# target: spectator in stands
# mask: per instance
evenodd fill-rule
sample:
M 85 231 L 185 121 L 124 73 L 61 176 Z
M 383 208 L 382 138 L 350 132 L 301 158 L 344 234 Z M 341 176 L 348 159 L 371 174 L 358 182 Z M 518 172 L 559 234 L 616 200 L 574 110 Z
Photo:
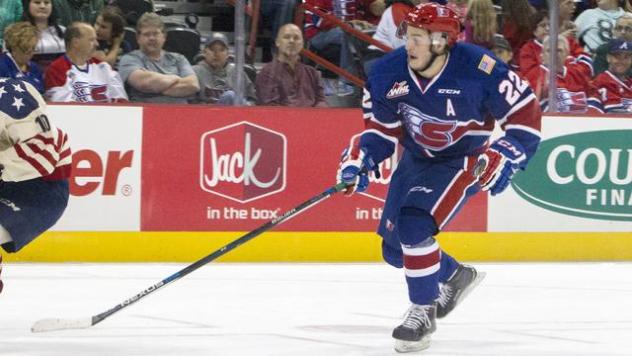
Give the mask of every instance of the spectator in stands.
M 234 63 L 229 63 L 229 49 L 228 40 L 224 34 L 218 33 L 213 33 L 203 52 L 204 58 L 201 62 L 192 67 L 198 79 L 201 88 L 193 102 L 223 105 L 231 105 L 235 104 L 235 92 L 234 90 L 237 77 L 236 67 Z M 255 89 L 254 85 L 244 71 L 243 74 L 245 91 L 244 96 L 248 105 L 253 105 L 256 100 Z
M 273 61 L 265 65 L 257 76 L 256 83 L 257 105 L 304 107 L 326 107 L 323 85 L 321 80 L 320 73 L 314 68 L 300 62 L 300 52 L 304 45 L 301 29 L 293 24 L 287 24 L 281 27 L 275 42 L 277 49 L 277 55 Z
M 380 21 L 381 17 L 386 9 L 388 0 L 361 0 L 360 3 L 361 4 L 360 9 L 361 14 L 358 16 L 369 23 L 373 25 L 377 25 Z
M 576 4 L 575 0 L 559 0 L 559 33 L 567 37 L 571 37 L 577 40 L 577 27 L 573 21 L 573 16 L 575 12 L 576 8 Z
M 38 33 L 37 28 L 28 22 L 23 21 L 9 25 L 5 31 L 5 45 L 7 51 L 0 58 L 0 77 L 18 78 L 26 81 L 33 85 L 40 93 L 44 94 L 44 80 L 38 66 L 31 60 L 34 54 L 38 39 Z
M 531 18 L 534 38 L 528 41 L 521 49 L 519 55 L 519 66 L 520 72 L 523 76 L 534 68 L 537 68 L 541 64 L 543 40 L 548 34 L 550 24 L 547 10 L 538 10 Z M 560 35 L 566 38 L 567 44 L 566 48 L 569 49 L 569 56 L 568 61 L 581 60 L 592 68 L 592 60 L 579 44 L 572 36 L 563 33 Z
M 510 44 L 512 48 L 512 52 L 515 54 L 514 59 L 514 64 L 519 67 L 519 53 L 524 44 L 528 41 L 533 38 L 533 30 L 530 19 L 536 12 L 535 8 L 529 4 L 528 0 L 502 0 L 501 5 L 503 14 L 502 19 L 502 30 L 501 32 Z
M 79 102 L 83 103 L 96 102 L 116 102 L 127 101 L 127 95 L 122 81 L 118 73 L 114 71 L 107 62 L 102 62 L 92 57 L 97 45 L 96 33 L 91 24 L 80 22 L 74 22 L 68 27 L 65 35 L 66 55 L 58 58 L 47 69 L 45 75 L 46 98 L 52 102 Z
M 23 19 L 36 26 L 39 31 L 39 38 L 33 58 L 33 61 L 38 65 L 41 72 L 45 72 L 46 69 L 51 62 L 65 53 L 64 35 L 65 27 L 57 24 L 57 19 L 56 10 L 51 0 L 27 0 L 25 3 L 25 9 Z
M 351 42 L 343 30 L 336 25 L 334 21 L 310 12 L 305 15 L 305 35 L 311 46 L 315 51 L 321 53 L 332 46 L 340 46 L 338 66 L 355 76 L 359 74 L 356 68 L 355 61 L 350 45 Z M 357 14 L 355 0 L 306 0 L 305 3 L 319 8 L 325 12 L 335 16 L 341 21 L 350 22 L 356 19 Z M 350 95 L 354 93 L 354 87 L 341 77 L 338 83 L 338 95 L 342 96 L 346 95 Z
M 276 38 L 279 28 L 286 23 L 292 23 L 294 19 L 295 9 L 301 1 L 299 0 L 264 0 L 260 2 L 261 18 L 266 22 L 271 24 L 273 38 Z
M 0 48 L 3 43 L 3 37 L 5 29 L 9 25 L 18 21 L 22 18 L 23 12 L 23 7 L 22 0 L 7 0 L 2 2 L 0 9 Z
M 496 11 L 491 0 L 470 0 L 468 7 L 465 23 L 465 41 L 471 43 L 490 49 L 493 47 L 494 41 L 494 35 L 497 31 Z
M 53 0 L 55 9 L 57 9 L 59 18 L 62 25 L 67 26 L 73 22 L 78 21 L 94 24 L 98 15 L 104 7 L 104 0 Z
M 512 62 L 513 56 L 513 52 L 511 47 L 509 43 L 504 37 L 504 36 L 500 34 L 496 34 L 494 37 L 494 44 L 491 49 L 494 54 L 505 63 L 511 65 L 514 70 Z
M 632 41 L 632 14 L 626 13 L 619 18 L 618 18 L 612 31 L 613 39 L 622 39 L 625 41 Z M 603 72 L 608 68 L 607 55 L 609 52 L 609 43 L 605 43 L 597 48 L 594 55 L 594 73 L 597 75 Z M 632 71 L 628 74 L 632 75 Z
M 200 90 L 197 77 L 186 57 L 181 54 L 162 50 L 166 37 L 164 31 L 164 24 L 160 16 L 154 13 L 144 13 L 137 22 L 137 41 L 140 48 L 122 56 L 119 65 L 119 71 L 124 82 L 128 84 L 130 101 L 162 103 L 177 103 L 186 104 L 189 98 Z
M 587 52 L 592 53 L 601 45 L 609 41 L 612 37 L 612 29 L 615 25 L 616 20 L 626 12 L 621 7 L 621 0 L 599 0 L 597 3 L 597 8 L 586 10 L 579 15 L 575 21 L 578 32 L 578 39 L 585 44 L 585 48 Z
M 567 38 L 564 36 L 558 36 L 558 55 L 556 56 L 557 80 L 557 112 L 582 113 L 588 112 L 595 113 L 601 113 L 602 109 L 596 89 L 590 83 L 592 70 L 590 64 L 585 61 L 568 61 L 569 50 Z M 529 81 L 530 85 L 540 102 L 543 111 L 548 110 L 548 84 L 549 72 L 548 68 L 549 48 L 548 36 L 543 38 L 542 64 L 533 68 L 525 74 L 525 78 Z
M 621 39 L 613 39 L 608 43 L 609 49 L 607 56 L 608 70 L 600 74 L 594 79 L 593 84 L 597 89 L 600 95 L 600 99 L 605 111 L 609 113 L 632 113 L 632 76 L 630 76 L 630 71 L 632 67 L 632 42 Z
M 468 7 L 468 0 L 448 0 L 446 4 L 446 6 L 454 11 L 462 21 L 462 23 L 465 19 L 467 15 Z
M 386 0 L 387 7 L 382 15 L 375 32 L 372 37 L 374 39 L 393 49 L 398 48 L 405 45 L 405 40 L 401 38 L 397 35 L 398 29 L 405 16 L 418 4 L 428 2 L 425 0 Z M 363 57 L 364 74 L 368 75 L 372 65 L 385 54 L 382 50 L 375 46 L 370 45 L 367 52 Z
M 532 6 L 537 10 L 544 10 L 548 9 L 548 7 L 547 0 L 528 0 L 531 6 Z
M 94 55 L 94 57 L 109 64 L 115 69 L 120 56 L 131 51 L 133 47 L 126 41 L 124 41 L 124 30 L 126 23 L 121 12 L 117 7 L 107 6 L 102 11 L 97 17 L 95 24 L 95 28 L 97 36 L 98 47 Z

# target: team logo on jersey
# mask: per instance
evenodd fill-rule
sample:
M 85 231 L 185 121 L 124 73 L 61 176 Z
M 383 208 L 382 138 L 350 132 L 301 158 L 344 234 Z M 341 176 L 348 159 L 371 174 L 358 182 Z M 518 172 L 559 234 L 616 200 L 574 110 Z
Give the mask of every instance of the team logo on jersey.
M 558 88 L 556 97 L 557 99 L 558 109 L 560 112 L 573 113 L 585 113 L 588 108 L 588 102 L 587 97 L 585 92 L 572 92 L 562 88 Z
M 204 133 L 201 138 L 200 173 L 200 187 L 205 191 L 242 203 L 248 202 L 283 191 L 286 185 L 287 155 L 287 140 L 285 135 L 248 122 L 243 121 L 238 123 L 230 125 Z
M 478 69 L 488 74 L 489 76 L 493 70 L 495 66 L 496 62 L 497 61 L 488 55 L 486 53 L 482 58 L 480 62 L 479 61 Z
M 405 103 L 400 103 L 398 107 L 398 111 L 402 116 L 408 132 L 415 141 L 424 148 L 438 151 L 446 148 L 463 136 L 464 130 L 457 130 L 458 126 L 456 121 L 444 121 L 432 116 L 428 115 Z
M 410 91 L 408 83 L 405 80 L 400 82 L 396 82 L 386 95 L 386 99 L 391 99 L 402 96 L 407 95 Z
M 107 94 L 107 86 L 102 84 L 103 85 L 94 85 L 87 82 L 77 81 L 72 84 L 73 95 L 76 99 L 77 102 L 93 102 L 91 101 L 103 102 L 108 101 Z

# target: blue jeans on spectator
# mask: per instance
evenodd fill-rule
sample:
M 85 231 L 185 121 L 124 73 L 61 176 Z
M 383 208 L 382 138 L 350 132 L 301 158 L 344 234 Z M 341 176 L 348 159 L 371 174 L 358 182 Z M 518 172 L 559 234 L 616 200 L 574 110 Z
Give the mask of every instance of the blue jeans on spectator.
M 353 56 L 349 44 L 350 42 L 342 28 L 336 27 L 326 31 L 319 31 L 310 41 L 311 45 L 317 50 L 322 50 L 331 45 L 340 45 L 340 61 L 339 66 L 352 74 L 357 75 L 354 64 Z
M 236 93 L 232 90 L 228 90 L 221 94 L 216 103 L 216 105 L 225 105 L 229 106 L 235 104 L 235 99 Z
M 293 22 L 294 18 L 294 11 L 298 4 L 297 0 L 261 0 L 260 5 L 260 12 L 262 17 L 269 19 L 271 19 L 272 29 L 272 39 L 276 38 L 278 30 L 282 25 Z

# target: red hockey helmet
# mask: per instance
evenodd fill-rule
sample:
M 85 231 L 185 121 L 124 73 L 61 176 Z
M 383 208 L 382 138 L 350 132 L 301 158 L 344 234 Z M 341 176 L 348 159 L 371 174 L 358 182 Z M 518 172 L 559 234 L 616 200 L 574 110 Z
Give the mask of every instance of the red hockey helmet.
M 458 36 L 461 31 L 461 23 L 459 18 L 455 11 L 445 6 L 431 2 L 417 5 L 414 9 L 409 12 L 403 21 L 399 31 L 401 35 L 405 34 L 407 26 L 412 26 L 418 28 L 424 29 L 430 32 L 439 32 L 447 34 L 448 45 L 451 46 L 457 41 Z

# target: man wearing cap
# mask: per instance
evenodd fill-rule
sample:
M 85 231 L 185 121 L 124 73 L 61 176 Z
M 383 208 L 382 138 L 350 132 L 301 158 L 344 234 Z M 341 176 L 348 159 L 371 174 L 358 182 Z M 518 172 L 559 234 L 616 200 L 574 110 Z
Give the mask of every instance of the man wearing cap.
M 621 39 L 625 41 L 632 41 L 632 14 L 626 13 L 619 18 L 618 18 L 612 31 L 613 39 Z M 610 47 L 608 42 L 603 44 L 595 51 L 593 67 L 594 69 L 594 77 L 607 70 L 609 65 L 607 59 Z M 627 74 L 632 77 L 632 69 Z
M 593 53 L 601 45 L 608 42 L 612 37 L 612 29 L 615 25 L 617 19 L 624 15 L 627 12 L 620 6 L 624 5 L 622 0 L 598 0 L 596 8 L 588 9 L 584 11 L 576 18 L 575 22 L 578 33 L 577 38 L 585 44 L 586 51 Z
M 195 94 L 199 91 L 198 79 L 189 62 L 182 54 L 162 50 L 166 39 L 164 31 L 164 23 L 156 13 L 144 13 L 137 22 L 137 40 L 139 49 L 122 56 L 119 65 L 119 72 L 123 81 L 129 86 L 128 93 L 131 101 L 140 102 L 181 104 L 188 104 L 187 98 Z
M 237 78 L 236 67 L 234 63 L 228 63 L 229 54 L 228 41 L 225 35 L 221 33 L 213 33 L 203 52 L 204 59 L 198 64 L 192 67 L 198 79 L 201 89 L 193 102 L 198 103 L 204 103 L 224 105 L 230 105 L 234 104 L 235 94 L 234 89 Z M 252 105 L 256 100 L 254 85 L 245 73 L 243 73 L 245 94 L 247 104 Z
M 502 34 L 494 34 L 493 45 L 491 49 L 494 54 L 505 63 L 510 66 L 515 70 L 519 69 L 515 67 L 512 62 L 513 56 L 513 51 L 509 43 Z
M 610 41 L 609 46 L 609 51 L 607 55 L 608 70 L 598 75 L 593 81 L 593 85 L 597 87 L 605 112 L 610 113 L 632 113 L 632 78 L 629 74 L 632 66 L 632 42 L 625 41 L 621 39 L 615 39 Z

